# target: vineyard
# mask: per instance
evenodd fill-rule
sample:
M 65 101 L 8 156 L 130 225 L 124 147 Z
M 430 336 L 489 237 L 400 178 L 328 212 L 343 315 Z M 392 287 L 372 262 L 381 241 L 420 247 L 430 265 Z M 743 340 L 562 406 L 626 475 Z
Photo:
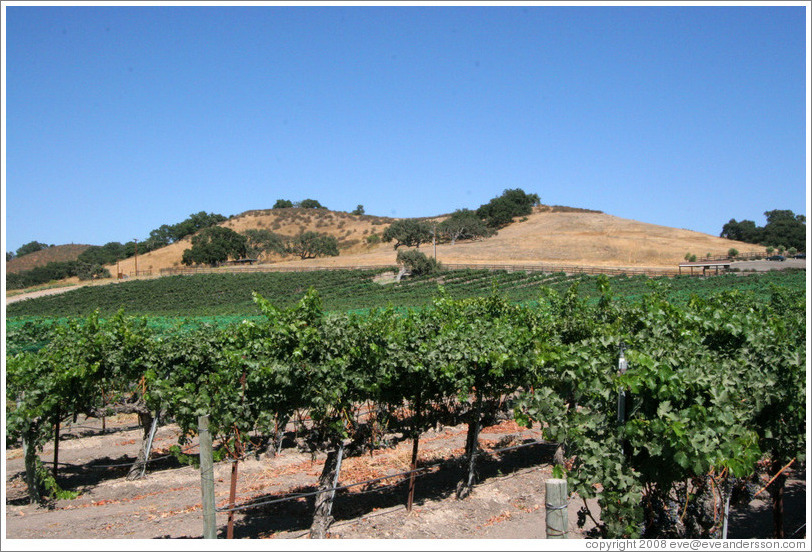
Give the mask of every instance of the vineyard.
M 397 283 L 379 284 L 376 280 L 391 274 L 391 269 L 373 271 L 338 270 L 334 271 L 238 274 L 204 274 L 170 277 L 80 288 L 63 294 L 13 303 L 7 306 L 7 316 L 16 321 L 24 317 L 63 317 L 86 316 L 97 310 L 103 315 L 112 315 L 121 308 L 130 314 L 170 317 L 255 316 L 260 314 L 252 299 L 252 292 L 258 292 L 278 307 L 291 307 L 311 286 L 319 292 L 326 311 L 364 310 L 392 305 L 399 307 L 420 307 L 430 304 L 440 284 L 449 296 L 459 299 L 489 294 L 495 285 L 505 297 L 514 302 L 531 302 L 537 300 L 541 285 L 562 292 L 578 282 L 578 296 L 598 301 L 595 283 L 598 276 L 478 270 L 458 270 L 443 272 L 438 275 L 407 279 Z M 617 298 L 637 299 L 650 291 L 652 285 L 667 288 L 669 300 L 684 304 L 692 295 L 702 296 L 722 290 L 735 289 L 754 292 L 759 298 L 768 293 L 773 284 L 804 293 L 806 283 L 805 271 L 776 271 L 745 276 L 730 274 L 711 278 L 624 276 L 610 277 Z
M 7 447 L 23 445 L 29 500 L 42 503 L 71 497 L 41 459 L 44 446 L 59 442 L 59 428 L 80 416 L 92 418 L 137 413 L 143 435 L 138 456 L 126 475 L 136 480 L 147 471 L 157 429 L 172 422 L 178 428 L 177 443 L 166 451 L 178 463 L 199 461 L 188 448 L 199 431 L 200 416 L 207 416 L 216 461 L 245 461 L 248 454 L 277 453 L 292 440 L 301 451 L 326 455 L 308 511 L 312 536 L 328 536 L 334 491 L 344 462 L 411 442 L 411 470 L 416 468 L 430 432 L 442 427 L 464 427 L 464 440 L 455 464 L 453 495 L 466 501 L 486 470 L 482 428 L 514 420 L 556 448 L 556 473 L 567 478 L 572 493 L 599 506 L 600 520 L 585 506 L 578 516 L 594 525 L 592 535 L 606 537 L 718 537 L 726 524 L 728 509 L 768 492 L 775 512 L 775 535 L 783 536 L 783 494 L 787 465 L 804 466 L 806 443 L 806 300 L 802 274 L 750 276 L 736 280 L 742 289 L 711 289 L 734 280 L 710 279 L 704 291 L 690 278 L 662 282 L 631 278 L 574 278 L 558 275 L 460 273 L 444 274 L 441 288 L 435 278 L 385 286 L 339 273 L 286 280 L 286 274 L 251 275 L 253 316 L 219 324 L 179 323 L 156 328 L 145 318 L 116 313 L 103 319 L 99 312 L 42 325 L 29 320 L 9 327 L 7 347 Z M 138 302 L 142 313 L 235 314 L 249 312 L 234 279 L 194 276 L 108 286 L 110 293 L 133 294 L 110 299 L 102 310 Z M 239 308 L 208 311 L 179 288 L 187 285 L 208 299 L 221 294 Z M 56 309 L 58 298 L 80 311 L 85 300 L 79 292 L 37 300 L 51 305 L 50 315 L 76 315 Z M 172 293 L 189 300 L 186 311 L 168 307 Z M 148 302 L 160 292 L 164 308 Z

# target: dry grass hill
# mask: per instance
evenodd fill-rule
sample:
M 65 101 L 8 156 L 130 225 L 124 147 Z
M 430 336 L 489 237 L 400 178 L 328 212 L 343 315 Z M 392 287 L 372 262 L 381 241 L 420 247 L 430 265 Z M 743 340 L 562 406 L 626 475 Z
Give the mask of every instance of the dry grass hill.
M 91 245 L 69 244 L 51 247 L 13 259 L 5 264 L 7 273 L 15 273 L 32 269 L 39 266 L 44 266 L 51 262 L 63 262 L 76 260 L 80 254 L 90 247 Z
M 529 265 L 548 264 L 611 267 L 660 268 L 675 268 L 688 252 L 701 258 L 709 253 L 714 256 L 723 255 L 733 246 L 742 252 L 758 249 L 753 245 L 729 240 L 701 233 L 634 221 L 598 212 L 539 205 L 527 218 L 518 219 L 490 239 L 437 245 L 437 259 L 446 264 L 518 264 Z M 395 253 L 391 243 L 368 244 L 367 238 L 375 234 L 379 236 L 394 219 L 323 210 L 287 209 L 248 211 L 221 224 L 240 232 L 251 228 L 267 229 L 282 235 L 292 236 L 304 231 L 316 231 L 330 234 L 339 240 L 340 256 L 303 260 L 293 257 L 275 257 L 259 259 L 264 263 L 277 263 L 281 266 L 297 267 L 364 266 L 390 266 L 395 264 Z M 163 268 L 181 267 L 182 252 L 190 246 L 190 237 L 164 248 L 138 256 L 138 270 L 157 274 Z M 121 272 L 135 273 L 135 258 L 119 262 Z M 430 243 L 420 248 L 428 254 L 434 252 Z M 429 220 L 443 220 L 442 215 Z M 111 266 L 111 273 L 115 274 L 116 266 Z

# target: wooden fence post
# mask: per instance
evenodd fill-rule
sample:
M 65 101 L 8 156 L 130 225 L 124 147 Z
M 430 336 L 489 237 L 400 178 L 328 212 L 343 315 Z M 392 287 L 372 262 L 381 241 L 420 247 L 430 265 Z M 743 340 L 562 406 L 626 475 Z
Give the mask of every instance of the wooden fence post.
M 54 444 L 53 463 L 53 467 L 52 471 L 54 480 L 56 481 L 58 473 L 58 468 L 59 446 L 60 435 L 61 409 L 57 406 L 56 414 L 56 418 L 54 428 Z
M 546 523 L 546 537 L 549 539 L 562 539 L 566 538 L 568 523 L 568 503 L 567 482 L 563 479 L 549 479 L 545 481 Z
M 216 522 L 213 465 L 213 456 L 212 439 L 209 430 L 209 419 L 208 415 L 198 416 L 198 421 L 199 425 L 198 430 L 199 435 L 201 487 L 202 491 L 202 502 L 204 529 L 203 538 L 216 539 Z
M 422 423 L 422 395 L 419 391 L 416 402 L 415 415 L 412 429 L 414 433 L 412 437 L 413 441 L 409 487 L 407 503 L 407 511 L 411 513 L 412 509 L 415 487 L 415 483 L 419 443 L 420 437 L 420 430 Z

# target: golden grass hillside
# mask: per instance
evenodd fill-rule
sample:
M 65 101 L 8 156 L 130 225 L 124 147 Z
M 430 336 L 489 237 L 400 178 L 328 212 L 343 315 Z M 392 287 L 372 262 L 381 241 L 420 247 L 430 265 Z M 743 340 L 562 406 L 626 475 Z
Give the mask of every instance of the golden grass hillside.
M 72 244 L 67 244 L 50 247 L 16 258 L 12 259 L 6 263 L 6 269 L 7 273 L 16 273 L 46 265 L 51 262 L 63 262 L 76 260 L 81 253 L 91 247 L 90 245 Z
M 447 264 L 551 264 L 576 266 L 675 268 L 688 252 L 699 257 L 725 255 L 732 246 L 741 252 L 757 250 L 757 246 L 696 232 L 634 221 L 598 212 L 587 212 L 539 206 L 533 213 L 500 230 L 496 236 L 483 240 L 437 245 L 437 260 Z M 292 236 L 304 231 L 322 232 L 337 237 L 339 244 L 340 256 L 303 260 L 293 257 L 273 257 L 261 261 L 292 267 L 319 267 L 390 266 L 395 264 L 396 253 L 391 243 L 368 245 L 366 238 L 373 234 L 381 235 L 387 226 L 396 219 L 323 210 L 290 208 L 286 209 L 248 211 L 221 224 L 240 232 L 253 228 L 270 230 L 281 235 Z M 163 268 L 181 267 L 182 252 L 190 246 L 190 237 L 169 246 L 138 257 L 138 271 L 151 270 L 155 275 Z M 121 272 L 134 273 L 135 258 L 119 262 Z M 430 256 L 433 252 L 432 244 L 420 246 Z M 427 220 L 443 220 L 442 216 Z

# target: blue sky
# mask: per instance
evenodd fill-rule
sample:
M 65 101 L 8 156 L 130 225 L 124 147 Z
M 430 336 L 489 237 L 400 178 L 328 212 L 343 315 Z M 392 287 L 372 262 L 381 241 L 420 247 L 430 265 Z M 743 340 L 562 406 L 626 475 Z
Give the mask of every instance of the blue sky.
M 478 206 L 511 187 L 539 194 L 543 203 L 597 209 L 616 216 L 717 235 L 729 219 L 750 219 L 763 226 L 765 210 L 784 209 L 807 214 L 806 9 L 801 2 L 793 6 L 549 6 L 526 4 L 518 6 L 183 6 L 5 6 L 5 250 L 12 251 L 32 240 L 56 244 L 141 240 L 161 224 L 178 222 L 199 210 L 227 215 L 271 207 L 277 199 L 316 199 L 331 209 L 349 211 L 362 203 L 368 214 L 401 217 L 429 216 Z

